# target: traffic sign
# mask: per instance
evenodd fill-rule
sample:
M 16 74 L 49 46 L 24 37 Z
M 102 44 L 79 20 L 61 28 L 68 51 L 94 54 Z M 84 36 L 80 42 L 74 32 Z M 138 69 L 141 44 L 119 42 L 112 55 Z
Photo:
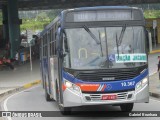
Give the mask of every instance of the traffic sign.
M 113 54 L 109 55 L 109 61 L 113 62 L 114 60 L 115 62 L 115 56 L 116 55 Z
M 33 31 L 31 30 L 27 30 L 27 40 L 29 44 L 32 40 L 34 38 L 32 37 L 33 35 Z

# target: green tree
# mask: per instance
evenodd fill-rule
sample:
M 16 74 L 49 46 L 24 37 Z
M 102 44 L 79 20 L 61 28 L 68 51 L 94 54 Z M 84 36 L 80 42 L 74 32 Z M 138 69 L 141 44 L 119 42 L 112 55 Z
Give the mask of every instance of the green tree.
M 160 18 L 160 10 L 145 10 L 144 12 L 145 18 Z
M 47 12 L 41 12 L 43 13 L 39 13 L 36 17 L 36 20 L 39 21 L 49 21 L 50 20 L 46 13 Z

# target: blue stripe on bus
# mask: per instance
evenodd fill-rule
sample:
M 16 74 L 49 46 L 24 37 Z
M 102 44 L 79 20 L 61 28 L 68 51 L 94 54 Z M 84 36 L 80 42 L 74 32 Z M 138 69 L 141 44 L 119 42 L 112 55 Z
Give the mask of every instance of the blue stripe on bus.
M 104 91 L 119 91 L 126 90 L 135 89 L 136 84 L 143 79 L 148 76 L 148 69 L 146 70 L 138 76 L 132 79 L 126 80 L 120 80 L 105 82 L 86 82 L 75 78 L 67 73 L 63 71 L 63 77 L 69 81 L 75 84 L 79 83 L 84 84 L 100 84 L 101 86 L 106 84 L 106 89 L 105 87 Z M 122 86 L 125 84 L 126 84 L 126 86 Z M 134 83 L 134 85 L 130 84 L 133 83 Z

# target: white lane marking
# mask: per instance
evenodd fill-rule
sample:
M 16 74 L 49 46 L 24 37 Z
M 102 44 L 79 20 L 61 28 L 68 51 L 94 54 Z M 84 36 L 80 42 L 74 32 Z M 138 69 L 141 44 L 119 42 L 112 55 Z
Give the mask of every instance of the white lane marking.
M 8 98 L 9 100 L 11 96 L 9 96 L 4 102 L 4 111 L 8 111 L 7 104 Z M 7 117 L 8 120 L 12 120 L 11 117 Z M 13 96 L 13 95 L 12 94 L 12 96 Z
M 5 111 L 9 111 L 7 107 L 7 103 L 9 99 L 10 99 L 14 96 L 19 94 L 25 91 L 26 90 L 30 90 L 35 88 L 39 86 L 40 85 L 36 86 L 35 86 L 24 90 L 14 94 L 10 96 L 6 99 L 5 100 L 3 103 L 4 112 Z M 8 120 L 12 120 L 12 118 L 11 117 L 7 117 Z

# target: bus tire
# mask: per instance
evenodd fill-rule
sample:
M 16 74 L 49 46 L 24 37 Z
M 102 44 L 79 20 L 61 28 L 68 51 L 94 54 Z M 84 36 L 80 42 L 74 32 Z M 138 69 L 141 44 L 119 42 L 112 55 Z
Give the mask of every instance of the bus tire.
M 45 97 L 46 101 L 52 101 L 52 98 L 51 100 L 50 96 L 47 91 L 47 86 L 45 81 L 45 87 L 44 85 L 45 89 Z
M 58 90 L 58 85 L 56 83 L 56 95 L 57 103 L 61 113 L 64 115 L 70 115 L 71 113 L 71 109 L 73 108 L 69 107 L 63 107 L 63 106 L 60 102 L 60 98 Z
M 121 111 L 126 112 L 131 112 L 133 108 L 134 104 L 135 103 L 128 103 L 126 104 L 122 104 L 120 105 Z
M 71 107 L 65 107 L 59 106 L 60 110 L 63 115 L 70 115 L 71 113 Z
M 45 89 L 44 80 L 42 78 L 42 85 L 43 89 Z

